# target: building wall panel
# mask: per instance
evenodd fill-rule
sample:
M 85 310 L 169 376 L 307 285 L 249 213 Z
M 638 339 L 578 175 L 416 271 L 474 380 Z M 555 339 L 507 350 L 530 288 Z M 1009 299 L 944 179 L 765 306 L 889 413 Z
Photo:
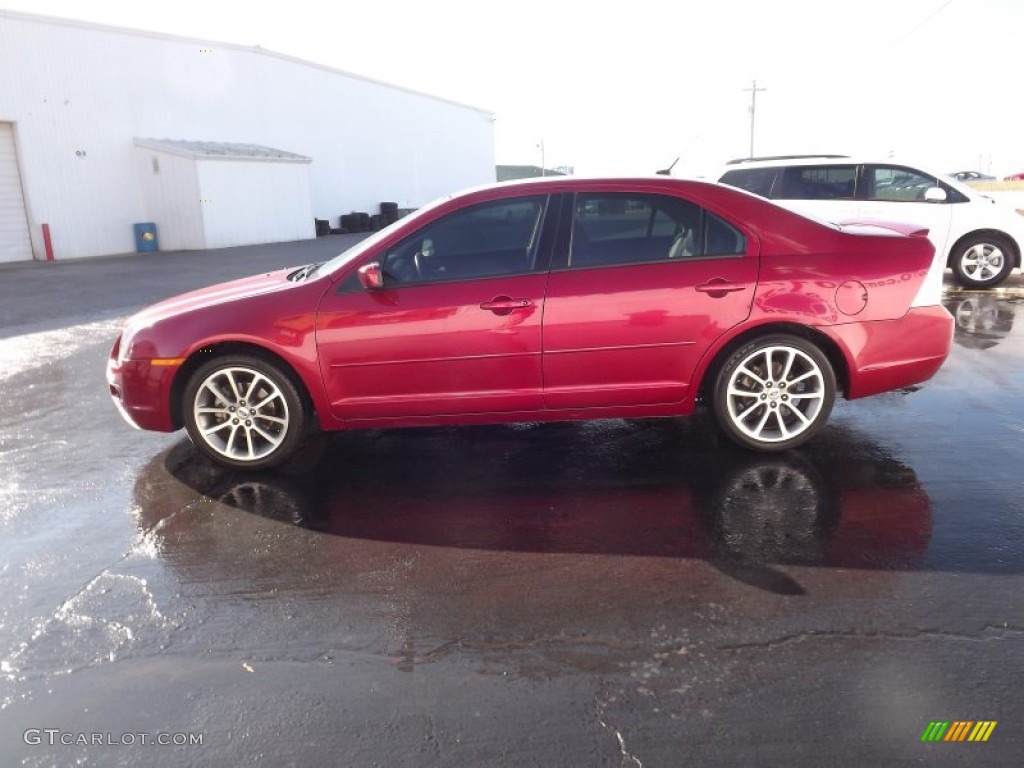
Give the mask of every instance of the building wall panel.
M 315 236 L 315 228 L 312 220 L 308 164 L 304 163 L 199 159 L 196 163 L 205 233 L 206 247 L 213 248 L 240 245 L 309 239 Z
M 200 187 L 196 161 L 191 158 L 156 151 L 136 146 L 135 153 L 143 203 L 143 220 L 154 222 L 157 226 L 158 241 L 161 250 L 186 250 L 208 248 L 205 235 Z
M 314 158 L 308 174 L 314 216 L 336 222 L 339 215 L 356 209 L 375 213 L 381 200 L 412 208 L 461 188 L 494 180 L 493 123 L 490 113 L 256 49 L 209 43 L 0 11 L 0 121 L 18 121 L 23 183 L 33 239 L 41 222 L 50 223 L 57 259 L 133 251 L 132 223 L 144 220 L 147 205 L 140 187 L 133 137 L 257 143 Z

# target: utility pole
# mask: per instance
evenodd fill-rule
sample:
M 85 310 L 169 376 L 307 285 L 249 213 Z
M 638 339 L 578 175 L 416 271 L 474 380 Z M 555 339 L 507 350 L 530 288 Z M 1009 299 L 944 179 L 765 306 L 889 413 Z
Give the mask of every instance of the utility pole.
M 540 149 L 541 157 L 541 175 L 543 178 L 546 174 L 545 165 L 546 165 L 545 150 L 544 141 L 542 138 L 539 143 L 535 146 Z
M 768 90 L 764 87 L 758 88 L 755 78 L 752 82 L 752 88 L 741 89 L 751 93 L 751 104 L 749 108 L 750 116 L 750 145 L 749 156 L 752 160 L 754 156 L 754 136 L 755 126 L 756 96 L 757 92 Z

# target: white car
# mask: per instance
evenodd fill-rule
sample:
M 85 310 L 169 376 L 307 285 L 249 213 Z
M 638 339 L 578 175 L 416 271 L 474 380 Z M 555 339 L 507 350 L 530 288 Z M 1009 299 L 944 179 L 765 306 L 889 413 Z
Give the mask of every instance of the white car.
M 937 252 L 937 279 L 941 280 L 941 269 L 949 267 L 960 285 L 972 288 L 991 288 L 1003 282 L 1014 268 L 1021 268 L 1021 253 L 1024 242 L 1024 210 L 1012 208 L 944 175 L 892 162 L 868 161 L 837 155 L 819 156 L 794 156 L 732 161 L 718 181 L 770 199 L 780 205 L 834 222 L 875 219 L 906 222 L 926 227 Z

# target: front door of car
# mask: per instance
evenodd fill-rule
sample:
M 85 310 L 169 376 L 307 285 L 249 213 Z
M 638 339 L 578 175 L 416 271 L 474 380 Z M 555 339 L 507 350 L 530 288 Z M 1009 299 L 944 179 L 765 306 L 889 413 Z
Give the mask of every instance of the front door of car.
M 723 219 L 686 200 L 670 196 L 634 193 L 579 193 L 563 221 L 571 217 L 571 241 L 556 255 L 548 284 L 544 321 L 544 400 L 549 409 L 570 409 L 681 403 L 691 392 L 694 369 L 710 345 L 725 331 L 748 317 L 756 285 L 758 262 L 757 243 Z
M 322 376 L 333 413 L 344 420 L 375 420 L 536 410 L 543 407 L 541 379 L 541 322 L 548 265 L 541 244 L 548 196 L 536 195 L 479 204 L 450 213 L 428 224 L 383 253 L 372 254 L 367 261 L 379 263 L 385 277 L 382 287 L 366 289 L 355 274 L 322 300 L 317 317 L 317 343 Z
M 949 193 L 956 194 L 952 188 L 943 188 L 948 197 L 943 201 L 930 201 L 925 199 L 926 190 L 937 187 L 942 188 L 942 182 L 934 177 L 903 165 L 864 165 L 859 185 L 861 198 L 858 218 L 897 221 L 920 225 L 929 229 L 929 238 L 935 246 L 937 258 L 944 259 L 954 205 Z

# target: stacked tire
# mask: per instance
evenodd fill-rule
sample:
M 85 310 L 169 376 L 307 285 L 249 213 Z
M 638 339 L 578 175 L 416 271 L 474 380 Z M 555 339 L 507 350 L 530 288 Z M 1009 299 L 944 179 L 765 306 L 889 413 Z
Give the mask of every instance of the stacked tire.
M 352 212 L 349 214 L 343 214 L 340 218 L 341 227 L 351 233 L 366 232 L 370 231 L 371 220 L 369 214 L 365 212 Z
M 381 226 L 385 227 L 396 222 L 399 217 L 397 202 L 380 202 L 380 214 Z

